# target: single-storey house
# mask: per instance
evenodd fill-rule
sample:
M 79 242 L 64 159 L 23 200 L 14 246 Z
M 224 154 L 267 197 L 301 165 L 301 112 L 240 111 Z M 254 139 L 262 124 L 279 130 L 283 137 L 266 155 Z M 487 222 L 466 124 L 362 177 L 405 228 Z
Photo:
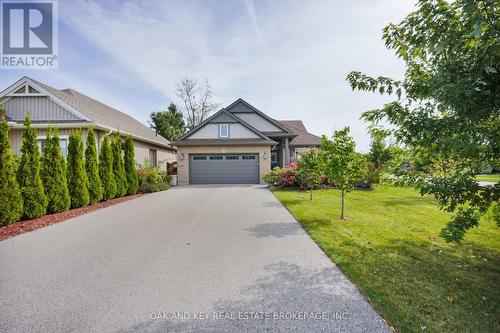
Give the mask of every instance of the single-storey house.
M 19 155 L 21 150 L 23 126 L 26 114 L 30 113 L 33 127 L 37 130 L 39 147 L 43 148 L 47 127 L 58 127 L 61 149 L 66 155 L 68 135 L 72 129 L 82 129 L 84 142 L 86 141 L 87 131 L 90 126 L 94 127 L 98 149 L 104 136 L 113 133 L 127 134 L 132 136 L 134 142 L 136 163 L 142 164 L 146 161 L 165 170 L 167 162 L 172 163 L 176 158 L 175 149 L 168 140 L 158 135 L 150 129 L 132 117 L 122 112 L 71 89 L 57 89 L 28 77 L 24 77 L 0 93 L 0 104 L 3 104 L 7 112 L 7 120 L 10 128 L 9 137 L 14 153 Z
M 240 98 L 227 107 L 220 110 L 173 143 L 177 148 L 177 170 L 179 184 L 242 183 L 250 184 L 255 183 L 262 183 L 262 176 L 277 166 L 283 167 L 288 165 L 300 155 L 312 147 L 319 147 L 321 143 L 321 138 L 308 132 L 301 120 L 283 121 L 275 120 Z

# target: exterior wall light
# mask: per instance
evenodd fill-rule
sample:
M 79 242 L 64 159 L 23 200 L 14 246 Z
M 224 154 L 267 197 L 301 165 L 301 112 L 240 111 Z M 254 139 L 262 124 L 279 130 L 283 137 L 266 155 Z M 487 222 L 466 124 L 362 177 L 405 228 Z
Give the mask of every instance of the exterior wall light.
M 184 153 L 181 153 L 180 155 L 180 159 L 183 160 L 184 160 Z
M 265 151 L 263 154 L 263 158 L 266 159 L 267 159 L 267 154 Z

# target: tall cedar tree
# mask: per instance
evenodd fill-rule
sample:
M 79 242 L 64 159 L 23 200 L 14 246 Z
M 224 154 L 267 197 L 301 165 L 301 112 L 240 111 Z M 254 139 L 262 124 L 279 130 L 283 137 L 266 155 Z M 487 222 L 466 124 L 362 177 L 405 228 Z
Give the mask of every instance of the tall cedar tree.
M 124 158 L 125 170 L 127 182 L 127 195 L 132 195 L 137 193 L 138 187 L 138 176 L 136 172 L 135 167 L 134 148 L 133 141 L 130 135 L 127 135 L 125 142 L 125 149 Z
M 389 24 L 384 28 L 383 37 L 386 46 L 405 62 L 406 68 L 404 79 L 400 81 L 385 77 L 371 77 L 358 72 L 351 72 L 346 78 L 353 89 L 391 94 L 396 93 L 394 101 L 374 110 L 365 112 L 362 117 L 371 123 L 386 124 L 388 130 L 392 131 L 398 142 L 410 148 L 414 156 L 412 162 L 412 172 L 396 171 L 398 175 L 413 182 L 422 194 L 429 194 L 437 200 L 441 209 L 454 214 L 449 222 L 441 231 L 441 236 L 447 241 L 461 242 L 468 230 L 477 226 L 481 217 L 491 209 L 497 209 L 496 222 L 500 227 L 500 190 L 499 186 L 480 186 L 474 177 L 487 164 L 498 168 L 500 159 L 500 110 L 499 106 L 500 86 L 500 42 L 500 7 L 497 0 L 459 0 L 451 1 L 419 0 L 414 11 L 397 24 Z
M 108 200 L 114 198 L 117 190 L 113 172 L 113 157 L 111 147 L 109 141 L 108 136 L 104 136 L 104 139 L 101 145 L 99 157 L 99 173 L 101 181 L 103 188 L 103 199 Z
M 88 187 L 88 179 L 85 171 L 84 158 L 84 152 L 82 138 L 82 132 L 79 130 L 72 130 L 69 137 L 67 164 L 67 175 L 68 187 L 71 199 L 71 207 L 73 208 L 82 207 L 88 205 L 90 201 Z
M 24 126 L 22 145 L 21 149 L 22 155 L 18 171 L 18 182 L 21 190 L 23 201 L 23 217 L 27 219 L 31 219 L 39 217 L 46 214 L 46 211 L 48 199 L 44 192 L 42 180 L 40 174 L 40 155 L 38 147 L 36 130 L 31 127 L 31 122 L 30 115 L 27 113 Z
M 55 129 L 52 137 L 50 127 L 47 132 L 43 154 L 41 160 L 41 175 L 45 193 L 48 199 L 47 212 L 50 213 L 57 213 L 65 211 L 69 209 L 71 201 L 67 184 L 65 160 L 60 148 L 59 138 L 57 129 Z
M 0 226 L 12 223 L 20 219 L 23 212 L 23 203 L 21 193 L 16 179 L 12 153 L 8 136 L 8 127 L 3 108 L 0 104 L 0 115 L 1 119 L 0 126 Z
M 93 127 L 90 127 L 88 131 L 85 154 L 85 167 L 87 175 L 88 181 L 88 187 L 90 199 L 90 204 L 96 203 L 102 200 L 103 196 L 103 189 L 99 173 L 98 158 L 97 154 L 96 141 Z
M 127 178 L 126 178 L 124 162 L 122 152 L 122 146 L 121 137 L 119 133 L 115 136 L 111 145 L 112 149 L 113 159 L 113 170 L 114 176 L 116 183 L 116 197 L 121 197 L 125 195 L 127 191 Z

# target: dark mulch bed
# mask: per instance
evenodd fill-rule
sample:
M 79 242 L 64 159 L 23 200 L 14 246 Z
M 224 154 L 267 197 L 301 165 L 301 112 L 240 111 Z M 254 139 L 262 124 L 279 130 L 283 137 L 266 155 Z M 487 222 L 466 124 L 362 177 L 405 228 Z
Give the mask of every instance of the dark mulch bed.
M 117 198 L 80 208 L 72 209 L 65 212 L 47 215 L 35 219 L 22 221 L 17 222 L 0 228 L 0 241 L 23 233 L 31 231 L 72 218 L 89 213 L 96 210 L 118 204 L 119 203 L 134 199 L 146 195 L 143 193 Z

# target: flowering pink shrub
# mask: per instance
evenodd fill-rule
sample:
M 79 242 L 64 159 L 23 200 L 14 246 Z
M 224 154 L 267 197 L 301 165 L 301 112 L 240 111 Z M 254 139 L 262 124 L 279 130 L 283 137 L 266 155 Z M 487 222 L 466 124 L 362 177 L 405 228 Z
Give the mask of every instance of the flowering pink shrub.
M 282 168 L 277 167 L 263 177 L 265 182 L 271 185 L 279 187 L 288 187 L 301 186 L 302 183 L 299 171 L 297 168 L 297 162 L 292 162 L 288 167 Z

